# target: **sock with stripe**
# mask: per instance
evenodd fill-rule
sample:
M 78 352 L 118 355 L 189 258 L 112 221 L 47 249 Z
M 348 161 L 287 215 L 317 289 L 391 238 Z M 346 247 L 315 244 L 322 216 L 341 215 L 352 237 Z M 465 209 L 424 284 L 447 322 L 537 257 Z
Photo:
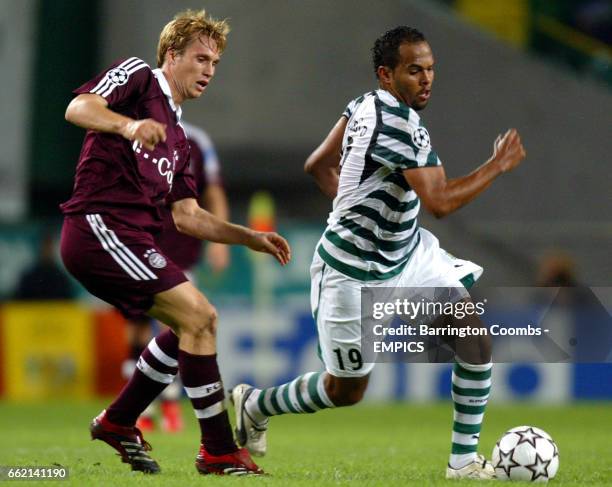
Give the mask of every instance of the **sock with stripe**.
M 151 340 L 139 358 L 132 376 L 115 401 L 107 408 L 106 417 L 111 423 L 123 426 L 133 426 L 140 415 L 147 407 L 175 377 L 178 370 L 178 338 L 171 330 L 167 330 Z
M 310 372 L 296 378 L 292 381 L 282 385 L 261 390 L 255 389 L 249 396 L 245 404 L 246 411 L 256 423 L 266 422 L 267 417 L 289 413 L 297 414 L 308 413 L 313 413 L 322 409 L 335 407 L 327 395 L 324 385 L 324 379 L 326 372 Z
M 476 458 L 482 422 L 491 387 L 491 375 L 492 363 L 482 364 L 469 364 L 457 361 L 454 365 L 452 376 L 452 396 L 454 408 L 452 439 L 452 448 L 449 461 L 450 468 L 459 469 L 471 463 Z
M 201 440 L 207 452 L 212 455 L 221 455 L 237 451 L 224 402 L 224 391 L 218 367 L 216 354 L 210 355 L 194 355 L 179 349 L 179 368 L 184 388 L 191 401 L 201 429 Z

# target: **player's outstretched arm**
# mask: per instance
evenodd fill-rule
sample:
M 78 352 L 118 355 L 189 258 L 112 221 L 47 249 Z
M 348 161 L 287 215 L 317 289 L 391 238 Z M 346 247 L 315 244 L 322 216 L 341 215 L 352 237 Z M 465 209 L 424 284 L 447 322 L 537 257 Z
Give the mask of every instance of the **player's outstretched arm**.
M 229 220 L 229 210 L 228 199 L 222 184 L 209 184 L 204 190 L 201 196 L 201 206 L 206 209 L 211 213 L 221 219 L 227 221 Z M 226 245 L 212 242 L 206 246 L 206 260 L 214 272 L 220 272 L 226 269 L 230 262 L 230 254 L 229 249 Z
M 177 230 L 193 237 L 220 243 L 245 245 L 253 250 L 273 255 L 282 265 L 286 265 L 291 259 L 291 252 L 289 244 L 283 237 L 273 232 L 257 232 L 242 226 L 230 223 L 220 219 L 201 208 L 194 198 L 185 198 L 172 203 L 172 214 Z
M 108 103 L 101 95 L 86 93 L 76 96 L 68 105 L 65 115 L 66 120 L 73 124 L 86 129 L 104 132 L 115 133 L 131 141 L 137 141 L 149 150 L 153 150 L 155 145 L 166 140 L 165 125 L 152 119 L 134 120 L 115 112 L 108 108 Z
M 305 172 L 313 176 L 322 192 L 331 198 L 336 197 L 338 186 L 340 155 L 343 137 L 347 122 L 346 117 L 342 116 L 334 126 L 323 141 L 307 159 L 304 168 Z
M 456 179 L 447 179 L 443 166 L 417 168 L 405 170 L 404 175 L 407 181 L 417 194 L 426 209 L 439 219 L 455 211 L 470 202 L 491 185 L 494 179 L 500 175 L 513 169 L 527 156 L 518 133 L 515 129 L 510 129 L 503 135 L 498 136 L 494 144 L 494 152 L 490 159 L 470 174 Z

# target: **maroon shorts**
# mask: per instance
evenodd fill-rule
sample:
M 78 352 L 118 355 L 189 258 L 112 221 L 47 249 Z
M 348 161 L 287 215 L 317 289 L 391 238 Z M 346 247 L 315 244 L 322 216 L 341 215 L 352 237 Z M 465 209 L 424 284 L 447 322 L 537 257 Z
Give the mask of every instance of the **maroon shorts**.
M 61 239 L 61 253 L 64 264 L 68 271 L 92 294 L 116 307 L 128 318 L 141 316 L 147 312 L 153 304 L 155 294 L 168 290 L 188 280 L 183 271 L 160 251 L 151 234 L 127 226 L 105 214 L 65 216 Z

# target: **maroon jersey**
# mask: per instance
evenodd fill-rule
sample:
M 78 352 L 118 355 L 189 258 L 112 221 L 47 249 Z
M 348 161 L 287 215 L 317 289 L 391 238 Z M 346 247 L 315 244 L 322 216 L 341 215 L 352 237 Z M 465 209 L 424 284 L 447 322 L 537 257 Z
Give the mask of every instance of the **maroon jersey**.
M 125 225 L 151 232 L 158 232 L 162 226 L 162 211 L 167 204 L 188 197 L 197 198 L 193 177 L 188 170 L 189 146 L 183 129 L 180 125 L 181 108 L 174 105 L 169 85 L 160 69 L 153 70 L 141 59 L 134 57 L 116 63 L 93 79 L 74 91 L 75 94 L 94 93 L 105 98 L 111 110 L 137 120 L 150 118 L 166 125 L 166 141 L 156 145 L 152 152 L 134 142 L 130 142 L 119 135 L 88 130 L 85 137 L 78 163 L 72 197 L 59 207 L 65 215 L 108 214 Z
M 214 146 L 205 131 L 183 121 L 182 124 L 190 145 L 190 170 L 195 181 L 197 193 L 201 196 L 207 185 L 221 185 L 220 168 L 217 155 Z M 163 231 L 155 240 L 164 254 L 168 256 L 181 268 L 185 270 L 193 268 L 199 261 L 201 257 L 202 245 L 201 241 L 177 231 L 172 218 L 170 211 L 163 211 L 164 219 Z

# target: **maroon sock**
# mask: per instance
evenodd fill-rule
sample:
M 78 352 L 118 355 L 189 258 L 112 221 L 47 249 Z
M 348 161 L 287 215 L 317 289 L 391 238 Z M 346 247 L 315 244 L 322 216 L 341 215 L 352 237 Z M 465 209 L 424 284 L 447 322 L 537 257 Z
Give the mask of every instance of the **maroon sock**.
M 124 426 L 133 426 L 139 416 L 145 409 L 161 392 L 165 387 L 173 381 L 178 369 L 178 337 L 170 330 L 166 330 L 152 340 L 139 357 L 134 373 L 129 381 L 115 400 L 107 409 L 106 418 L 112 423 Z
M 224 404 L 224 392 L 216 358 L 216 354 L 210 355 L 194 355 L 179 349 L 179 368 L 184 387 L 191 401 L 200 425 L 202 442 L 207 452 L 212 455 L 221 455 L 237 451 L 227 413 Z

